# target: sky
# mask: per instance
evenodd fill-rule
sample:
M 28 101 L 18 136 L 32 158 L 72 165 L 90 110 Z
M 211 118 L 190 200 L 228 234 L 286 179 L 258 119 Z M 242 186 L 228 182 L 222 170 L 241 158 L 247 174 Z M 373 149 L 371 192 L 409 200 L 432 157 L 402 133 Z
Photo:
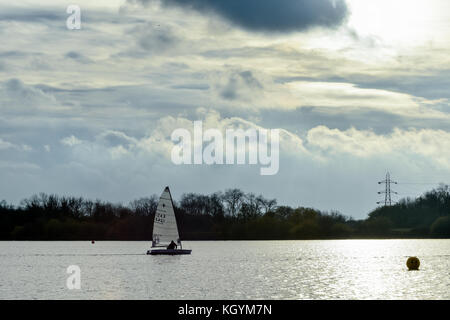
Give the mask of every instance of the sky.
M 387 170 L 398 184 L 394 188 L 399 194 L 395 199 L 417 196 L 440 183 L 450 183 L 450 4 L 448 0 L 180 0 L 24 1 L 9 2 L 0 0 L 0 198 L 15 204 L 39 191 L 126 203 L 134 199 L 160 193 L 168 184 L 175 199 L 188 192 L 208 193 L 235 188 L 277 199 L 279 205 L 305 206 L 327 211 L 335 210 L 358 219 L 365 218 L 381 198 L 378 193 Z M 171 160 L 171 133 L 178 128 L 193 129 L 193 121 L 203 121 L 204 127 L 225 130 L 231 128 L 280 129 L 280 166 L 277 175 L 260 176 L 260 165 L 175 165 Z M 81 30 L 71 30 L 66 27 L 67 7 L 72 3 L 81 8 Z

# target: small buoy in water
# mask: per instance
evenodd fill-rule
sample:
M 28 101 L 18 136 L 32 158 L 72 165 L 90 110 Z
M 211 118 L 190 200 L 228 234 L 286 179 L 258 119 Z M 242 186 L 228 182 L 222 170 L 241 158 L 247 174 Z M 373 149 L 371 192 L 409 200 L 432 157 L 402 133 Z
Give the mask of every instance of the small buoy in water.
M 95 241 L 93 240 L 90 242 L 93 244 L 95 244 Z
M 420 260 L 416 257 L 411 257 L 407 260 L 406 264 L 409 270 L 418 270 L 420 265 Z

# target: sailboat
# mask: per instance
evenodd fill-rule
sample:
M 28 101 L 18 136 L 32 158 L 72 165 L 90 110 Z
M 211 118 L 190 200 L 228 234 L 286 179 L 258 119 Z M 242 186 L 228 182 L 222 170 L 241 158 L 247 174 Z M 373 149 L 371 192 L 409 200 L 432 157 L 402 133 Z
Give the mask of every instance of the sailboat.
M 182 245 L 180 240 L 172 198 L 169 187 L 166 187 L 163 192 L 159 200 L 154 220 L 152 243 L 152 248 L 158 248 L 156 249 L 147 250 L 147 254 L 152 255 L 175 255 L 190 254 L 191 250 L 182 249 Z M 173 243 L 176 243 L 176 248 L 171 249 L 169 245 Z

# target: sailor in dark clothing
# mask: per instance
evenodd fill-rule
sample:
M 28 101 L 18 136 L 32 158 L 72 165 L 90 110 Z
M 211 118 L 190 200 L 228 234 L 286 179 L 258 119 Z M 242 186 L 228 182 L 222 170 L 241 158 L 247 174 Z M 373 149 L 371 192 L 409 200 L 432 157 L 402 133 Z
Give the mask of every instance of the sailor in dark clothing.
M 177 247 L 176 243 L 172 240 L 168 247 L 167 248 L 168 250 L 172 250 L 176 248 L 177 248 Z

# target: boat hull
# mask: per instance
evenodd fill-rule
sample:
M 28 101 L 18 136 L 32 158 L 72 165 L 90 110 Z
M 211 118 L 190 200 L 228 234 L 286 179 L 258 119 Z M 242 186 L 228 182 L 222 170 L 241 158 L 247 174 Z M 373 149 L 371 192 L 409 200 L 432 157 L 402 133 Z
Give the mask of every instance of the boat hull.
M 147 255 L 184 255 L 191 254 L 191 251 L 193 250 L 177 249 L 156 249 L 154 250 L 149 250 L 147 251 Z

